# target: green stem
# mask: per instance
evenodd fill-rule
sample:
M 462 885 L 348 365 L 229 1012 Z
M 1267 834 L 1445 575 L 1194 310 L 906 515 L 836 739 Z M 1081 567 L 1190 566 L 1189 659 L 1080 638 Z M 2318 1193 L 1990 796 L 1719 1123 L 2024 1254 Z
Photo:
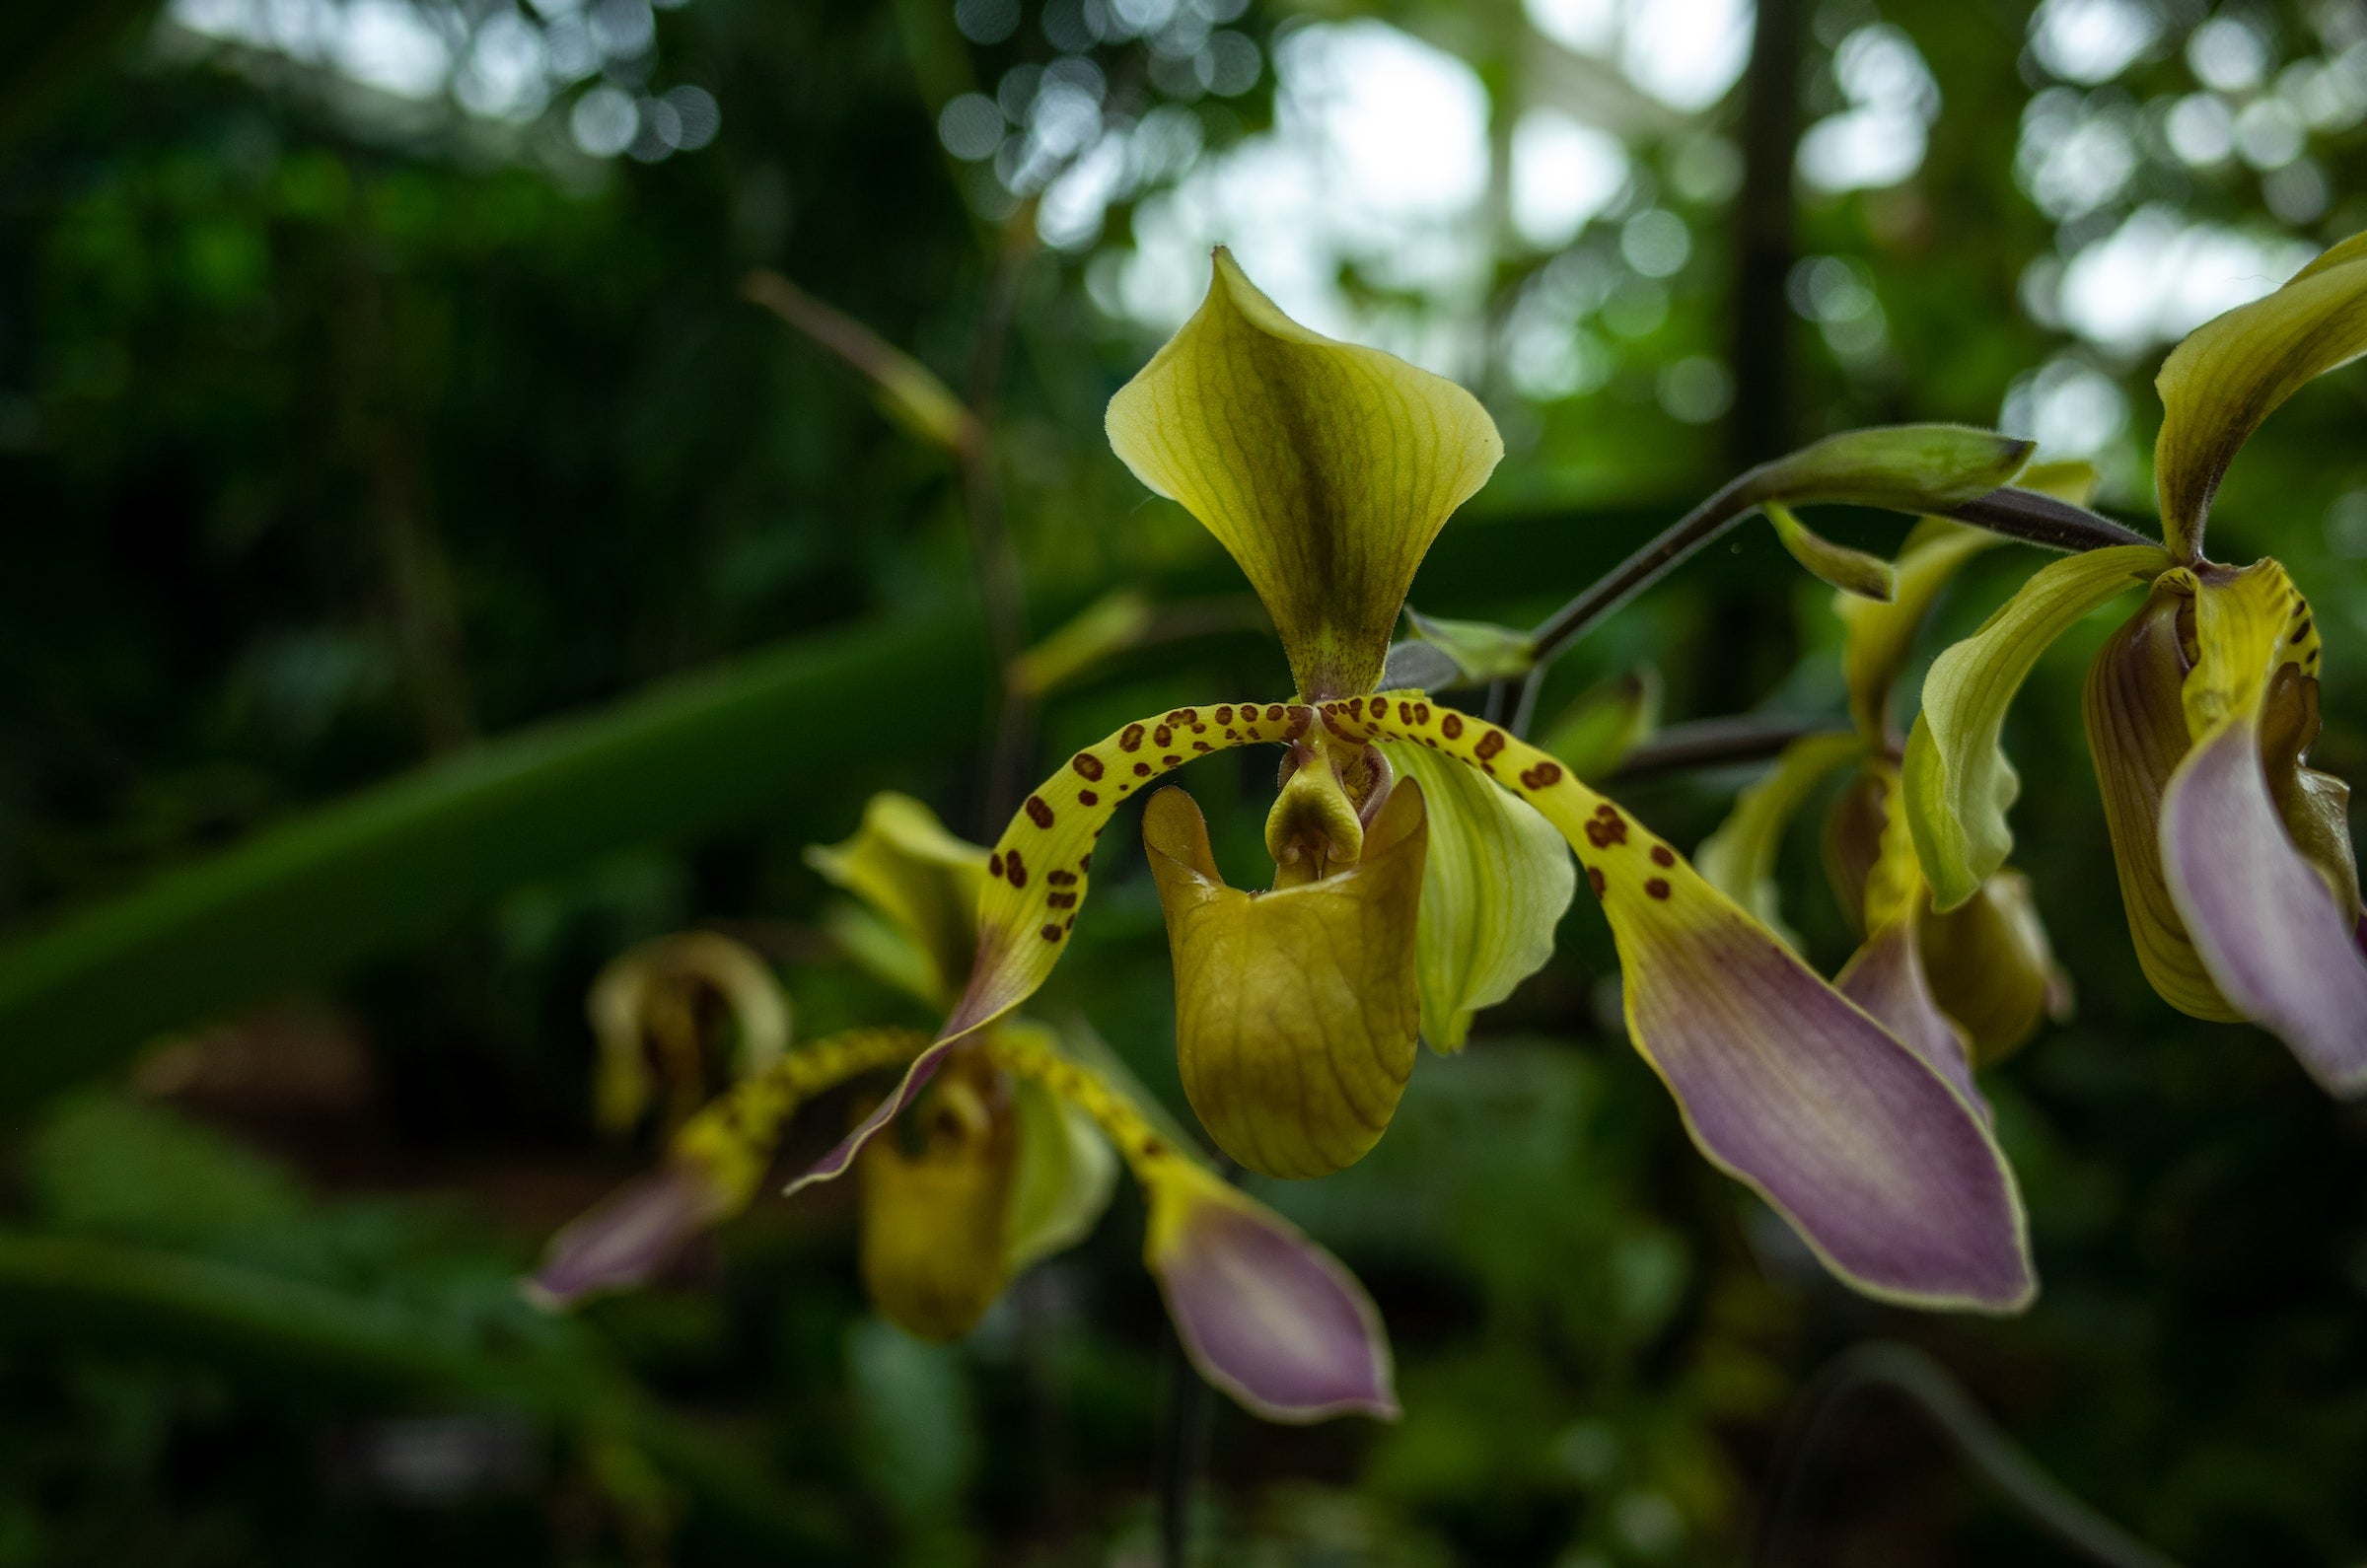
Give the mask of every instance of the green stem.
M 1894 1342 L 1869 1342 L 1852 1348 L 1830 1362 L 1803 1391 L 1800 1416 L 1781 1440 L 1770 1485 L 1771 1502 L 1764 1516 L 1752 1561 L 1765 1568 L 1786 1562 L 1789 1528 L 1801 1505 L 1814 1457 L 1829 1438 L 1840 1410 L 1863 1392 L 1884 1389 L 1907 1399 L 1943 1433 L 1962 1457 L 2013 1508 L 2055 1541 L 2104 1568 L 2177 1568 L 2175 1562 L 2126 1532 L 2050 1477 L 1976 1404 L 1954 1375 L 1925 1352 Z

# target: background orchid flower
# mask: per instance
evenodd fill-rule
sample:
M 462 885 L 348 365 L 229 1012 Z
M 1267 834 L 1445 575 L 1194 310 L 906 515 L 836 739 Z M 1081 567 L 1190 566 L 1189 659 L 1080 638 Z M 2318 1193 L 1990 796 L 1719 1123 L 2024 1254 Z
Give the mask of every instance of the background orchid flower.
M 2275 560 L 2229 568 L 2201 554 L 2208 504 L 2230 462 L 2264 417 L 2307 381 L 2367 351 L 2367 235 L 2331 248 L 2273 294 L 2206 322 L 2172 351 L 2156 381 L 2166 411 L 2155 453 L 2166 546 L 2120 545 L 2059 560 L 2041 570 L 1971 638 L 1944 653 L 1932 668 L 1902 769 L 1908 819 L 1939 908 L 1960 906 L 2002 861 L 2012 839 L 2005 819 L 2019 783 L 1998 743 L 2007 705 L 2046 645 L 2092 609 L 2135 587 L 2149 588 L 2145 603 L 2105 644 L 2086 678 L 2086 719 L 2133 942 L 2149 982 L 2171 1004 L 2201 1019 L 2252 1020 L 2280 1035 L 2321 1084 L 2340 1096 L 2367 1093 L 2367 951 L 2344 783 L 2304 764 L 2318 731 L 2319 633 L 2309 606 Z
M 1141 1184 L 1150 1212 L 1145 1260 L 1158 1278 L 1186 1352 L 1208 1380 L 1268 1420 L 1306 1421 L 1348 1412 L 1394 1417 L 1390 1348 L 1377 1312 L 1351 1273 L 1287 1222 L 1199 1164 L 1109 1061 L 1089 1067 L 1040 1024 L 1004 1017 L 935 1080 L 898 1136 L 872 1141 L 859 1159 L 861 1273 L 881 1315 L 917 1336 L 943 1341 L 965 1336 L 1022 1269 L 1084 1239 L 1108 1205 L 1120 1154 Z M 859 1029 L 781 1053 L 682 1123 L 657 1170 L 627 1185 L 555 1235 L 528 1292 L 550 1308 L 646 1284 L 699 1234 L 737 1215 L 752 1201 L 795 1113 L 815 1097 L 866 1074 L 910 1061 L 929 1041 L 912 1030 Z M 974 899 L 948 898 L 987 854 L 947 832 L 923 805 L 904 796 L 875 796 L 854 838 L 810 852 L 809 860 L 863 901 L 869 925 L 840 923 L 858 934 L 857 954 L 930 999 L 935 982 L 920 957 L 951 931 L 967 944 Z M 739 953 L 731 973 L 779 989 L 760 959 L 723 937 L 701 934 Z
M 1542 954 L 1561 902 L 1545 865 L 1562 851 L 1524 823 L 1533 815 L 1577 852 L 1621 952 L 1630 1037 L 1675 1093 L 1687 1127 L 1706 1157 L 1767 1197 L 1838 1275 L 1868 1293 L 1920 1305 L 2017 1309 L 2035 1290 L 2017 1186 L 1980 1114 L 1964 1093 L 1614 804 L 1507 729 L 1434 703 L 1421 691 L 1373 692 L 1413 568 L 1450 511 L 1479 486 L 1501 451 L 1491 420 L 1468 392 L 1385 354 L 1325 339 L 1284 318 L 1219 249 L 1207 301 L 1110 406 L 1112 445 L 1148 485 L 1183 502 L 1232 552 L 1271 610 L 1300 686 L 1292 699 L 1179 708 L 1131 724 L 1080 751 L 1030 797 L 990 855 L 975 964 L 961 1002 L 896 1093 L 798 1184 L 837 1176 L 956 1050 L 1034 992 L 1056 964 L 1086 891 L 1099 838 L 1119 804 L 1188 758 L 1256 743 L 1286 745 L 1288 776 L 1267 826 L 1278 886 L 1262 897 L 1225 889 L 1206 856 L 1195 809 L 1178 795 L 1151 802 L 1144 826 L 1169 911 L 1185 1079 L 1213 1137 L 1243 1163 L 1296 1175 L 1336 1168 L 1379 1137 L 1409 1070 L 1426 967 L 1439 976 L 1426 1011 L 1451 1019 L 1500 994 Z M 1440 894 L 1470 919 L 1433 918 L 1428 885 L 1398 870 L 1446 842 L 1449 812 L 1470 854 Z M 1461 951 L 1423 962 L 1423 938 Z

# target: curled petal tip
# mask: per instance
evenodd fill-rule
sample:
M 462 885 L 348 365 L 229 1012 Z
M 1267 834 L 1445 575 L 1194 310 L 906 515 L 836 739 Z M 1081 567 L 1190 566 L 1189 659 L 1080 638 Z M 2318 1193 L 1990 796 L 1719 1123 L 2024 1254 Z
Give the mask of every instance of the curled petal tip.
M 521 1284 L 525 1296 L 547 1311 L 566 1310 L 593 1296 L 638 1288 L 667 1266 L 693 1237 L 717 1221 L 730 1205 L 729 1196 L 696 1166 L 677 1160 L 625 1185 L 558 1232 L 548 1245 L 539 1269 Z
M 1177 1332 L 1197 1371 L 1254 1413 L 1276 1422 L 1307 1423 L 1353 1412 L 1387 1420 L 1399 1416 L 1391 1352 L 1379 1315 L 1366 1292 L 1342 1264 L 1280 1217 L 1197 1168 L 1177 1162 L 1154 1181 L 1147 1262 L 1160 1281 Z

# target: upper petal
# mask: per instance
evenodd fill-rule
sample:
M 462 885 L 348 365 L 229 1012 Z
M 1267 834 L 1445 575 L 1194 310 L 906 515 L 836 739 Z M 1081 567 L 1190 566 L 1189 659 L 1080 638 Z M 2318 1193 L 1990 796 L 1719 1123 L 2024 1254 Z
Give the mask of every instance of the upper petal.
M 2036 574 L 1972 636 L 1940 654 L 1925 680 L 1920 711 L 1907 747 L 1903 769 L 1904 803 L 1920 861 L 1937 908 L 1954 908 L 2004 862 L 2013 841 L 2004 814 L 2018 793 L 2019 781 L 1998 743 L 2009 702 L 2043 652 L 2062 632 L 2094 608 L 2167 567 L 2167 553 L 2153 546 L 2129 545 L 2105 548 L 2053 560 Z
M 1360 1160 L 1387 1128 L 1413 1063 L 1419 1015 L 1414 955 L 1427 833 L 1421 787 L 1408 779 L 1395 788 L 1367 833 L 1363 858 L 1330 876 L 1262 893 L 1231 889 L 1217 876 L 1200 812 L 1182 789 L 1161 790 L 1144 813 L 1144 840 L 1167 919 L 1175 972 L 1179 1066 L 1187 1098 L 1218 1147 L 1252 1170 L 1281 1177 L 1322 1176 Z
M 1697 1145 L 1709 1159 L 1763 1194 L 1836 1273 L 1866 1293 L 1920 1305 L 2019 1310 L 2036 1290 L 2017 1187 L 1979 1112 L 1930 1065 L 1808 968 L 1785 945 L 1703 880 L 1673 850 L 1536 748 L 1481 721 L 1397 695 L 1319 709 L 1349 740 L 1378 735 L 1439 748 L 1515 790 L 1572 842 L 1601 899 L 1621 958 L 1628 1027 L 1637 1048 L 1669 1084 Z
M 942 1006 L 958 993 L 975 947 L 977 902 L 984 886 L 989 851 L 951 834 L 924 804 L 900 793 L 883 792 L 871 797 L 857 834 L 836 845 L 809 845 L 805 858 L 821 875 L 859 897 L 919 957 L 924 999 Z
M 1106 422 L 1112 449 L 1147 486 L 1184 504 L 1232 553 L 1274 617 L 1302 694 L 1313 699 L 1368 690 L 1380 676 L 1394 625 L 1418 563 L 1449 515 L 1481 486 L 1503 454 L 1498 432 L 1478 401 L 1459 387 L 1381 351 L 1334 341 L 1290 321 L 1243 275 L 1226 250 L 1217 249 L 1209 293 L 1199 311 L 1112 400 Z
M 1428 845 L 1420 891 L 1417 962 L 1422 1034 L 1435 1050 L 1461 1050 L 1476 1010 L 1500 1002 L 1551 958 L 1556 928 L 1574 893 L 1576 870 L 1560 833 L 1529 808 L 1467 768 L 1417 748 L 1397 748 L 1393 757 L 1408 779 L 1418 782 L 1428 809 Z
M 2166 538 L 2182 557 L 2197 556 L 2210 500 L 2234 456 L 2270 412 L 2308 381 L 2367 352 L 2367 233 L 2331 248 L 2277 291 L 2224 314 L 2196 328 L 2170 353 L 2155 381 L 2165 408 L 2154 459 Z

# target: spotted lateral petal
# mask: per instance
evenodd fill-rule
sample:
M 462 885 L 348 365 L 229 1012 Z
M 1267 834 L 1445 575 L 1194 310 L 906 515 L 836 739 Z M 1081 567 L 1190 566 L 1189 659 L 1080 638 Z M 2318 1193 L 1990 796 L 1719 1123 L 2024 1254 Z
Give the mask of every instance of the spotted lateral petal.
M 979 1028 L 1008 1012 L 1039 988 L 1057 962 L 1089 886 L 1094 847 L 1118 805 L 1158 777 L 1197 756 L 1250 744 L 1289 742 L 1305 734 L 1314 722 L 1313 708 L 1298 704 L 1250 704 L 1179 709 L 1130 724 L 1078 753 L 1028 798 L 990 853 L 987 885 L 978 909 L 978 947 L 967 988 L 933 1043 L 915 1059 L 900 1086 L 824 1159 L 788 1186 L 788 1192 L 843 1175 L 861 1148 L 926 1086 L 949 1050 Z
M 1771 933 L 1704 881 L 1672 849 L 1542 752 L 1493 725 L 1429 703 L 1416 693 L 1394 693 L 1319 710 L 1342 739 L 1423 744 L 1477 768 L 1531 805 L 1570 840 L 1608 916 L 1624 969 L 1626 1018 L 1635 1045 L 1671 1088 L 1696 1144 L 1711 1161 L 1762 1194 L 1839 1276 L 1870 1295 L 1916 1305 L 2018 1311 L 2036 1290 L 2016 1181 L 1977 1110 L 1931 1066 L 1815 974 Z

